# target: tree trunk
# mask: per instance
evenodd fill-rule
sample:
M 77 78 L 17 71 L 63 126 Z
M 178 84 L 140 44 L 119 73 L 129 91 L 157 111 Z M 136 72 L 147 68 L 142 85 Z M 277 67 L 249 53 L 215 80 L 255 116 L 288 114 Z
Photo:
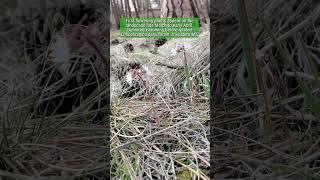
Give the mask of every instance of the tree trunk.
M 206 23 L 209 24 L 210 24 L 209 9 L 210 8 L 209 5 L 209 1 L 207 0 L 201 0 L 204 1 L 204 8 L 203 8 L 206 20 Z
M 124 7 L 123 0 L 120 0 L 120 4 L 121 16 L 122 17 L 127 15 L 126 9 Z
M 199 19 L 200 25 L 209 24 L 210 24 L 209 11 L 209 5 L 207 0 L 162 0 L 161 3 L 161 8 L 160 17 L 198 17 Z
M 172 16 L 173 9 L 172 5 L 171 0 L 162 0 L 161 5 L 160 17 L 162 18 L 169 17 L 173 17 L 173 14 Z
M 114 1 L 115 0 L 112 0 L 111 3 L 111 14 L 114 19 L 115 27 L 117 27 L 118 29 L 119 25 L 119 13 L 116 7 L 116 5 Z
M 193 1 L 191 0 L 162 0 L 161 5 L 161 17 L 192 17 L 197 16 L 197 13 L 194 7 Z
M 147 18 L 148 16 L 149 18 L 149 16 L 148 12 L 149 14 L 148 7 L 148 1 L 145 1 L 145 6 L 144 6 Z
M 131 10 L 131 8 L 129 4 L 129 0 L 125 0 L 125 6 L 127 10 L 129 17 L 132 17 Z
M 208 4 L 207 0 L 162 0 L 161 3 L 161 17 L 194 17 L 205 18 L 208 22 L 209 17 L 208 10 Z
M 194 1 L 194 5 L 197 10 L 198 15 L 200 23 L 203 24 L 205 24 L 203 23 L 209 24 L 210 21 L 209 16 L 208 5 L 208 1 L 206 0 L 200 0 L 198 1 Z
M 132 0 L 132 1 L 134 8 L 136 17 L 140 18 L 139 17 L 139 10 L 138 10 L 136 2 L 138 2 L 136 0 Z
M 140 0 L 135 0 L 136 2 L 136 4 L 140 15 L 141 5 Z

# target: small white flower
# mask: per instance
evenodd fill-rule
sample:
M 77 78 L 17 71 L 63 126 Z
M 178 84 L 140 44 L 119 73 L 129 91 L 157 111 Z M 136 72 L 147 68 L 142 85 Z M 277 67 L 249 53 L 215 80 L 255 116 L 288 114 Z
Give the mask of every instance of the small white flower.
M 177 52 L 175 48 L 172 48 L 170 54 L 172 55 L 170 56 L 174 56 L 178 53 Z
M 126 82 L 131 86 L 132 86 L 133 76 L 132 78 L 132 74 L 129 70 L 129 72 L 127 72 L 126 77 Z
M 69 70 L 71 66 L 70 60 L 71 56 L 65 33 L 61 32 L 56 34 L 55 41 L 52 45 L 51 48 L 50 60 L 55 64 L 57 65 L 60 72 L 66 76 L 70 74 Z
M 125 78 L 126 83 L 131 87 L 135 85 L 137 83 L 139 84 L 144 83 L 148 83 L 150 74 L 150 72 L 148 68 L 145 66 L 143 64 L 140 68 L 132 69 L 131 69 L 126 73 Z
M 178 44 L 178 46 L 176 43 L 175 48 L 172 48 L 170 52 L 171 56 L 175 56 L 176 54 L 181 52 L 184 51 L 191 49 L 192 46 L 190 45 L 192 44 L 186 43 L 182 44 Z
M 142 66 L 142 70 L 143 72 L 146 76 L 150 76 L 151 74 L 151 73 L 147 66 L 143 65 Z

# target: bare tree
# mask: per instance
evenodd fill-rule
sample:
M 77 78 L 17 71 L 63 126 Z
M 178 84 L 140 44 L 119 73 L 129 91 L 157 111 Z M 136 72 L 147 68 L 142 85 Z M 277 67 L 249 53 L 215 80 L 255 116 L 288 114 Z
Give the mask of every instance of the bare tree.
M 161 17 L 200 17 L 198 18 L 203 21 L 200 22 L 204 22 L 209 23 L 209 19 L 208 2 L 207 0 L 162 0 L 161 3 L 161 11 L 160 13 Z
M 194 5 L 196 10 L 201 23 L 210 23 L 209 14 L 209 5 L 207 0 L 197 0 L 192 2 L 194 2 Z
M 141 4 L 140 0 L 135 0 L 137 7 L 137 8 L 139 12 L 140 15 L 141 10 L 140 12 L 141 8 Z
M 132 0 L 132 3 L 134 7 L 135 12 L 135 16 L 138 17 L 139 17 L 139 11 L 138 7 L 137 2 L 136 0 Z
M 125 10 L 123 0 L 119 0 L 120 4 L 119 8 L 121 9 L 121 16 L 126 16 L 127 15 L 126 8 Z
M 127 13 L 128 16 L 131 17 L 132 17 L 130 4 L 129 5 L 129 0 L 124 0 L 125 2 L 125 6 Z
M 119 25 L 119 19 L 120 17 L 119 10 L 116 3 L 115 4 L 115 0 L 111 0 L 111 15 L 113 18 L 113 22 L 115 23 L 115 27 L 117 27 L 118 29 Z
M 161 9 L 161 17 L 192 17 L 197 16 L 197 14 L 194 8 L 192 0 L 162 0 Z

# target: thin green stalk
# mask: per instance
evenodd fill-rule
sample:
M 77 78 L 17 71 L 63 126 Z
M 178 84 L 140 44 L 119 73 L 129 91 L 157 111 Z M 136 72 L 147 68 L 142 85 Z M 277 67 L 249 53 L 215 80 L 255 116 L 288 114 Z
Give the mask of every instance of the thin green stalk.
M 243 49 L 244 57 L 245 61 L 246 60 L 248 71 L 249 83 L 249 87 L 250 87 L 253 94 L 257 93 L 257 82 L 255 65 L 255 61 L 253 48 L 253 44 L 249 25 L 247 12 L 245 2 L 245 0 L 238 0 L 238 11 L 239 13 L 240 31 Z
M 190 72 L 186 57 L 185 51 L 183 48 L 184 58 L 184 73 L 186 80 L 186 88 L 189 93 L 192 94 L 190 75 Z
M 316 96 L 312 95 L 312 93 L 310 89 L 305 85 L 301 79 L 296 76 L 296 78 L 301 89 L 304 95 L 304 99 L 307 106 L 309 106 L 312 112 L 318 115 L 320 114 L 320 98 Z M 298 68 L 290 61 L 289 54 L 287 50 L 281 46 L 281 44 L 279 41 L 271 31 L 269 27 L 262 17 L 261 20 L 265 29 L 266 29 L 268 34 L 271 38 L 274 44 L 278 50 L 282 58 L 282 62 L 288 64 L 289 67 L 296 73 L 298 72 Z

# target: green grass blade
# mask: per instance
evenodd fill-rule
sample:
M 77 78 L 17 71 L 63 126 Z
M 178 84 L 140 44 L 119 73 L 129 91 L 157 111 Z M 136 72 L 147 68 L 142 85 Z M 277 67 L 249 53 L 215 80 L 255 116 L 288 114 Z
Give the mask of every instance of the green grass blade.
M 297 79 L 302 90 L 304 94 L 304 99 L 305 103 L 309 108 L 310 106 L 310 110 L 317 115 L 320 115 L 320 98 L 316 96 L 312 95 L 312 93 L 310 89 L 305 86 L 303 82 L 299 79 L 297 77 Z
M 296 78 L 301 89 L 304 95 L 304 100 L 306 105 L 309 106 L 312 112 L 318 115 L 320 114 L 320 98 L 319 98 L 316 96 L 312 95 L 311 90 L 298 78 Z M 297 72 L 298 70 L 296 66 L 290 61 L 289 56 L 290 58 L 288 51 L 283 48 L 282 48 L 281 44 L 274 35 L 271 31 L 269 27 L 265 21 L 261 18 L 263 24 L 265 29 L 267 30 L 267 32 L 272 39 L 273 43 L 278 50 L 283 60 L 283 62 L 287 63 L 289 66 L 291 68 Z
M 246 60 L 248 71 L 249 82 L 252 93 L 257 93 L 257 82 L 255 64 L 255 58 L 253 52 L 253 44 L 251 40 L 251 34 L 248 19 L 247 13 L 244 0 L 238 0 L 238 10 L 239 14 L 240 30 L 241 37 L 243 49 L 244 57 L 245 61 Z
M 302 51 L 307 60 L 307 62 L 310 73 L 312 73 L 313 76 L 317 77 L 319 74 L 316 67 L 317 67 L 317 66 L 310 54 L 310 53 L 304 41 L 301 37 L 301 36 L 298 37 L 301 47 Z
M 188 88 L 188 93 L 192 94 L 191 93 L 191 89 L 190 78 L 190 72 L 187 61 L 185 51 L 184 53 L 184 75 L 186 79 L 185 84 L 187 90 Z
M 209 98 L 210 94 L 210 83 L 206 76 L 203 74 L 202 77 L 204 85 L 203 85 L 205 97 Z
M 287 64 L 293 67 L 295 66 L 291 63 L 290 58 L 290 56 L 287 50 L 284 49 L 286 48 L 283 48 L 280 42 L 281 41 L 278 41 L 276 37 L 272 32 L 270 27 L 266 21 L 262 18 L 260 16 L 260 21 L 261 21 L 263 26 L 267 33 L 270 37 L 272 40 L 273 44 L 279 52 L 282 58 L 281 61 L 282 59 L 281 63 L 283 64 Z

